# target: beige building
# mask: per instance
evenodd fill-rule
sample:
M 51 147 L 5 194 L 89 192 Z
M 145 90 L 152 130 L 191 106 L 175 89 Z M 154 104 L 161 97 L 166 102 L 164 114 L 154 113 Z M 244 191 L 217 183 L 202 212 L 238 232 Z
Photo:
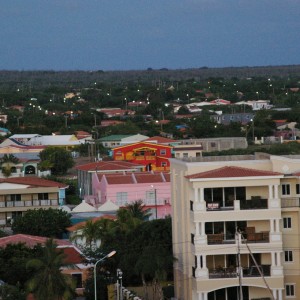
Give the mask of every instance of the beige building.
M 50 208 L 58 208 L 64 201 L 66 185 L 61 183 L 48 180 L 36 177 L 10 177 L 12 178 L 0 179 L 0 226 L 10 225 L 14 219 L 21 215 L 30 209 L 37 209 L 42 208 L 46 209 Z
M 252 156 L 202 157 L 186 159 L 171 159 L 173 247 L 174 255 L 177 259 L 174 265 L 175 287 L 176 300 L 223 300 L 300 299 L 300 263 L 299 259 L 300 241 L 299 203 L 300 191 L 300 156 L 272 156 L 260 153 Z

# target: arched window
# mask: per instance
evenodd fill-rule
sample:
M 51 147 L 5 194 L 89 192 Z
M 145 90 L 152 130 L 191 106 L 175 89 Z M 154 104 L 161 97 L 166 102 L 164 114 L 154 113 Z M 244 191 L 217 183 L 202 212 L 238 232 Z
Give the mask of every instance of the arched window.
M 26 166 L 25 169 L 25 174 L 30 174 L 31 175 L 36 174 L 36 170 L 34 166 L 30 165 L 28 166 Z

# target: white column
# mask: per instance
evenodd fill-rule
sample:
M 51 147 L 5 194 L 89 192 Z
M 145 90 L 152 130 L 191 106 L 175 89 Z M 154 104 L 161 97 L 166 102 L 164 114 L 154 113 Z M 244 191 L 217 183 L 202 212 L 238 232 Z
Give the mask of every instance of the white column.
M 205 235 L 205 223 L 204 222 L 200 222 L 200 234 L 201 236 Z
M 280 232 L 280 221 L 279 223 L 280 220 L 279 219 L 275 219 L 275 231 L 276 233 Z
M 270 232 L 273 233 L 274 231 L 274 219 L 270 219 Z
M 281 266 L 281 253 L 279 252 L 277 252 L 277 266 Z
M 277 199 L 278 199 L 279 189 L 279 185 L 274 185 L 274 191 L 275 193 L 274 198 Z
M 199 223 L 197 222 L 195 222 L 195 233 L 197 237 L 199 234 Z
M 195 188 L 194 191 L 194 196 L 195 202 L 199 202 L 199 197 L 198 188 Z
M 273 185 L 269 185 L 269 199 L 272 199 L 273 197 Z
M 200 255 L 195 256 L 197 257 L 197 268 L 201 268 Z
M 277 299 L 277 289 L 273 289 L 272 292 L 273 290 L 273 295 L 274 299 Z
M 282 300 L 283 299 L 282 295 L 283 297 L 283 290 L 282 289 L 278 289 L 278 296 L 277 300 Z
M 275 253 L 273 252 L 271 252 L 271 264 L 272 266 L 276 266 L 275 255 Z
M 200 202 L 203 202 L 204 200 L 204 188 L 200 188 Z
M 206 255 L 202 255 L 202 261 L 203 265 L 202 268 L 205 269 L 207 268 L 206 263 Z

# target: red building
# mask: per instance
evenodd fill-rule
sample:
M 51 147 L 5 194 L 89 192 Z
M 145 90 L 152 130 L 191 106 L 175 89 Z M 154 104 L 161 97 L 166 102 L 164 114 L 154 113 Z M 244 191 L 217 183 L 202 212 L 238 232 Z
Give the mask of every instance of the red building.
M 157 171 L 168 171 L 170 168 L 169 158 L 173 157 L 172 156 L 172 147 L 170 146 L 160 144 L 143 142 L 136 143 L 117 147 L 112 150 L 112 156 L 114 160 L 123 160 L 131 162 L 136 164 L 140 164 L 145 166 L 145 170 L 152 171 L 150 170 Z

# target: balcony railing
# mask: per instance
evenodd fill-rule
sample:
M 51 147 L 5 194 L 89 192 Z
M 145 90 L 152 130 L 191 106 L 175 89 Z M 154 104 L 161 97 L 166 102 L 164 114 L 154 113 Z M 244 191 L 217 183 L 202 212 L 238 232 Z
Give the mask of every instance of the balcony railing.
M 268 199 L 264 199 L 252 197 L 254 198 L 250 200 L 240 201 L 240 209 L 242 210 L 259 209 L 267 209 L 268 207 Z
M 289 198 L 282 198 L 281 201 L 281 207 L 283 208 L 296 207 L 300 207 L 300 198 L 296 197 L 291 197 Z
M 225 234 L 219 233 L 221 234 L 207 234 L 207 241 L 208 245 L 219 244 L 232 244 L 236 243 L 235 234 L 233 233 L 229 233 Z M 243 243 L 247 242 L 248 243 L 268 243 L 269 241 L 269 232 L 267 231 L 262 231 L 264 232 L 250 233 L 243 234 L 244 238 Z
M 270 276 L 271 272 L 271 266 L 269 265 L 259 265 L 260 273 L 256 266 L 252 266 L 248 268 L 243 268 L 243 277 L 261 277 L 260 272 L 265 276 Z
M 20 207 L 26 207 L 43 206 L 57 206 L 58 204 L 58 200 L 27 200 L 23 201 L 1 201 L 0 204 L 0 208 Z
M 208 245 L 217 244 L 234 244 L 235 242 L 235 234 L 230 234 L 230 233 L 228 234 L 207 234 L 207 241 Z
M 234 267 L 225 268 L 221 267 L 219 267 L 215 269 L 209 269 L 209 278 L 213 279 L 222 278 L 234 278 L 238 277 L 238 268 Z M 242 276 L 245 277 L 259 277 L 261 276 L 259 271 L 257 267 L 255 266 L 252 266 L 248 267 L 243 267 L 242 270 Z M 261 272 L 264 276 L 270 276 L 271 272 L 271 266 L 269 265 L 259 265 L 259 268 Z
M 244 237 L 246 239 L 241 242 L 245 243 L 243 242 L 252 243 L 256 243 L 269 242 L 269 232 L 267 231 L 262 231 L 264 232 L 250 233 L 244 234 Z

